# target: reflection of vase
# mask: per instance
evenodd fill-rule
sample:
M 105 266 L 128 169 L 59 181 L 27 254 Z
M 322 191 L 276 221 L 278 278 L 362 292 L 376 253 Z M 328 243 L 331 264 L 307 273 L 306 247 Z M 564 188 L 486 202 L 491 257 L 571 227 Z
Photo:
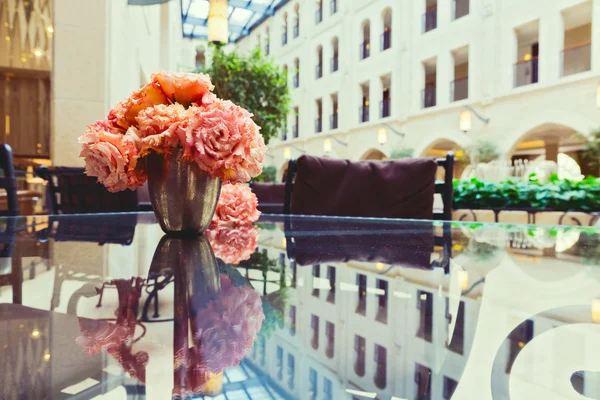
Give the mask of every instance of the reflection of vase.
M 183 149 L 175 149 L 168 155 L 152 153 L 148 156 L 146 162 L 150 198 L 159 224 L 165 233 L 183 235 L 196 235 L 206 230 L 212 220 L 220 193 L 221 185 L 221 179 L 212 177 L 206 172 L 200 169 L 196 163 L 182 160 Z

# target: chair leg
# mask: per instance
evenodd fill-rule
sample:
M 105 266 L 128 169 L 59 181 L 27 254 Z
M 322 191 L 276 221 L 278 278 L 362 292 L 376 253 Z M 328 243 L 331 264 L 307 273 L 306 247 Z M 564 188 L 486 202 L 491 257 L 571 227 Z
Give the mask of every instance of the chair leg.
M 13 300 L 13 304 L 22 304 L 22 288 L 23 280 L 22 261 L 20 256 L 15 256 L 12 261 L 12 280 Z

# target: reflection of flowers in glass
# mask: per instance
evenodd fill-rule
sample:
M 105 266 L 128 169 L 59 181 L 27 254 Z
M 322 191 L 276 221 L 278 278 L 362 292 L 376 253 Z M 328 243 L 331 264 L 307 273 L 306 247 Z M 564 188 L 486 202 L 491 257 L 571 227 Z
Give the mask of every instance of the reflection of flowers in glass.
M 119 306 L 116 312 L 117 319 L 115 325 L 104 320 L 91 320 L 83 318 L 79 319 L 80 330 L 82 335 L 76 338 L 76 342 L 85 349 L 87 354 L 95 354 L 104 350 L 116 359 L 130 376 L 145 383 L 145 369 L 149 358 L 148 353 L 141 351 L 134 354 L 131 349 L 137 320 L 133 310 L 137 308 L 143 283 L 142 278 L 134 278 L 130 279 L 119 279 L 107 283 L 116 286 L 119 298 Z
M 225 184 L 222 188 L 212 223 L 250 224 L 256 221 L 259 217 L 261 213 L 257 210 L 258 202 L 257 197 L 251 190 L 249 186 L 238 184 Z
M 214 373 L 220 373 L 226 368 L 238 365 L 251 349 L 265 317 L 262 310 L 262 303 L 259 293 L 250 286 L 235 286 L 230 278 L 226 274 L 221 274 L 221 293 L 209 302 L 204 309 L 198 310 L 196 318 L 192 322 L 193 337 L 202 359 L 203 363 L 208 371 Z
M 242 225 L 234 226 L 222 224 L 210 227 L 205 233 L 210 242 L 212 248 L 216 256 L 228 264 L 238 264 L 242 261 L 249 259 L 252 254 L 255 250 L 258 244 L 259 229 L 252 225 Z

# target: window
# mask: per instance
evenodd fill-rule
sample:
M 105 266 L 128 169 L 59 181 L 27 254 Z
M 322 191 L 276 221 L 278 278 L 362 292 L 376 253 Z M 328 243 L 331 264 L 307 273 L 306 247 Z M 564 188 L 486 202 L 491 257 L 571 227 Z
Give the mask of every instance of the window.
M 423 17 L 423 32 L 425 33 L 433 30 L 437 28 L 437 0 L 426 0 L 426 9 L 425 13 Z
M 450 350 L 461 355 L 464 354 L 464 336 L 465 324 L 464 307 L 464 303 L 462 300 L 459 305 L 458 311 L 456 317 L 456 321 L 452 338 L 451 342 L 447 346 Z M 446 298 L 446 314 L 449 318 L 453 318 L 449 314 L 449 300 L 450 299 Z
M 288 354 L 287 361 L 287 384 L 288 388 L 293 389 L 295 388 L 295 358 L 292 354 Z
M 323 7 L 322 0 L 316 0 L 315 5 L 316 3 L 315 20 L 315 24 L 318 24 L 322 22 L 323 18 Z
M 319 319 L 316 315 L 312 314 L 311 317 L 311 323 L 312 335 L 311 344 L 314 350 L 318 349 L 319 345 Z
M 276 361 L 277 377 L 278 381 L 283 379 L 283 350 L 281 346 L 277 346 L 277 356 Z
M 451 83 L 451 97 L 450 101 L 457 101 L 469 98 L 468 97 L 469 85 L 469 48 L 466 46 L 453 52 L 454 70 L 454 79 Z
M 333 266 L 328 266 L 327 269 L 327 278 L 329 282 L 329 290 L 327 298 L 327 302 L 331 303 L 335 303 L 336 285 L 336 268 Z
M 288 40 L 288 16 L 287 12 L 285 12 L 283 18 L 283 24 L 282 31 L 283 29 L 282 36 L 282 46 L 284 46 L 287 44 Z
M 374 354 L 375 360 L 375 369 L 374 382 L 379 389 L 385 389 L 387 382 L 387 350 L 385 347 L 375 344 Z
M 391 41 L 392 13 L 391 9 L 387 8 L 383 13 L 383 31 L 380 42 L 381 44 L 381 52 L 391 48 Z
M 299 4 L 297 3 L 294 8 L 294 25 L 293 32 L 294 38 L 300 37 L 299 36 L 300 21 L 299 10 Z
M 326 353 L 327 357 L 331 359 L 332 358 L 334 357 L 335 349 L 335 325 L 327 320 L 326 325 L 326 332 L 327 342 Z
M 362 98 L 361 99 L 361 106 L 359 109 L 359 122 L 365 123 L 369 121 L 369 107 L 370 103 L 369 98 L 369 84 L 368 82 L 361 85 Z
M 362 337 L 358 335 L 355 335 L 355 359 L 354 370 L 357 375 L 361 377 L 365 376 L 365 356 L 366 340 Z
M 298 138 L 299 136 L 299 109 L 300 108 L 296 107 L 294 109 L 294 119 L 293 134 L 293 138 Z
M 434 58 L 423 63 L 424 75 L 424 84 L 425 86 L 422 92 L 422 108 L 427 108 L 432 107 L 436 105 L 437 83 L 437 60 L 438 59 Z
M 386 76 L 381 78 L 382 88 L 382 99 L 380 105 L 380 118 L 385 118 L 391 116 L 391 75 Z
M 376 320 L 385 324 L 387 324 L 388 312 L 388 282 L 385 280 L 377 279 L 377 287 L 378 291 L 377 295 L 378 301 L 378 309 L 376 317 Z
M 316 103 L 316 112 L 315 129 L 315 133 L 319 133 L 322 132 L 322 105 L 322 101 L 321 99 L 317 99 L 315 103 Z
M 424 291 L 419 290 L 417 293 L 417 307 L 420 312 L 419 315 L 419 328 L 417 333 L 417 337 L 419 337 L 429 342 L 432 342 L 433 318 L 433 297 L 431 293 Z
M 295 70 L 294 80 L 293 85 L 294 83 L 294 88 L 298 88 L 300 83 L 300 63 L 298 58 L 295 58 L 294 62 Z
M 447 377 L 444 377 L 443 390 L 443 399 L 446 400 L 450 400 L 452 397 L 456 388 L 458 383 L 455 381 Z
M 330 7 L 330 14 L 332 15 L 338 12 L 338 7 L 337 0 L 331 0 Z
M 367 298 L 366 300 L 367 279 L 366 275 L 361 274 L 357 274 L 357 279 L 356 277 L 358 289 L 358 304 L 356 309 L 356 313 L 363 315 L 365 315 L 366 311 L 366 306 Z
M 323 392 L 324 396 L 323 397 L 324 400 L 333 400 L 333 396 L 332 383 L 328 378 L 324 378 L 324 387 Z
M 533 329 L 534 325 L 532 320 L 527 320 L 523 322 L 509 334 L 508 340 L 509 344 L 509 356 L 508 358 L 505 372 L 508 374 L 511 372 L 513 364 L 521 350 L 527 343 L 533 339 Z
M 268 26 L 266 30 L 265 51 L 268 56 L 270 53 L 270 32 Z
M 370 24 L 369 20 L 365 20 L 362 24 L 362 41 L 360 45 L 360 60 L 367 59 L 370 55 Z
M 293 336 L 295 336 L 296 332 L 296 306 L 291 306 L 289 310 L 290 326 L 290 334 Z
M 431 397 L 431 369 L 421 365 L 417 363 L 415 366 L 415 372 L 414 381 L 416 385 L 416 389 L 417 399 L 422 400 L 429 400 Z
M 455 20 L 460 18 L 469 14 L 469 0 L 453 0 L 452 11 L 452 20 Z
M 331 95 L 332 113 L 330 117 L 330 128 L 331 130 L 338 129 L 338 97 L 337 93 Z
M 518 87 L 527 85 L 537 83 L 539 79 L 539 21 L 534 21 L 517 28 L 515 32 L 517 39 L 517 61 L 514 66 L 514 87 Z
M 592 2 L 586 2 L 567 9 L 562 12 L 564 32 L 563 49 L 561 53 L 561 76 L 566 76 L 591 70 L 592 26 Z
M 292 282 L 291 284 L 292 288 L 296 288 L 297 278 L 297 270 L 295 261 L 291 260 L 293 261 L 290 261 L 290 268 L 292 271 Z
M 317 371 L 310 367 L 309 372 L 309 399 L 314 400 L 318 399 L 317 398 L 317 389 L 318 391 L 317 384 Z
M 319 297 L 320 293 L 319 284 L 320 286 L 320 265 L 317 264 L 312 266 L 313 285 L 312 296 L 317 297 Z
M 280 253 L 279 256 L 279 266 L 281 267 L 285 267 L 285 263 L 286 257 L 285 253 Z
M 332 38 L 332 45 L 333 55 L 331 61 L 331 72 L 335 72 L 338 71 L 339 67 L 339 42 L 337 37 Z
M 287 64 L 284 64 L 282 69 L 283 71 L 283 72 L 286 82 L 288 81 L 288 68 Z
M 317 48 L 317 64 L 315 68 L 315 79 L 320 79 L 323 75 L 323 50 L 322 46 L 319 45 Z

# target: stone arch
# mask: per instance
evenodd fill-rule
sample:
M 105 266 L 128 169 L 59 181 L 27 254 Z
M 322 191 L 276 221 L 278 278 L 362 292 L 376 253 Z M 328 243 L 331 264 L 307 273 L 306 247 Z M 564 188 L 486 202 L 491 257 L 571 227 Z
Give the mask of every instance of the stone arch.
M 286 160 L 283 165 L 279 168 L 279 171 L 278 176 L 280 177 L 279 181 L 285 183 L 287 171 L 288 169 L 289 161 Z
M 388 159 L 388 155 L 385 154 L 385 153 L 378 149 L 373 148 L 368 150 L 360 157 L 360 160 L 384 160 Z
M 442 150 L 445 149 L 452 149 L 459 148 L 463 149 L 470 145 L 472 141 L 469 137 L 461 133 L 460 134 L 440 135 L 427 138 L 420 142 L 423 144 L 416 146 L 414 155 L 423 157 L 429 155 L 428 150 L 438 148 Z M 457 146 L 453 147 L 449 147 L 448 144 L 453 143 Z

